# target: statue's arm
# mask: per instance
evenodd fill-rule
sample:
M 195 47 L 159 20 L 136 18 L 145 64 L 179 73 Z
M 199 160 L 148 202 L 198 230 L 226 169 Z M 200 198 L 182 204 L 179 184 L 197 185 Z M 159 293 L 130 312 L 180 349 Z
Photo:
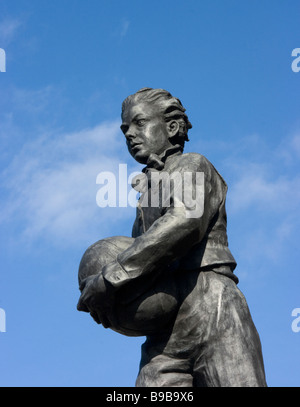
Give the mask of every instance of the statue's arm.
M 103 273 L 105 280 L 117 288 L 122 286 L 131 280 L 143 276 L 158 273 L 162 270 L 169 264 L 184 256 L 194 245 L 202 240 L 206 233 L 211 220 L 218 210 L 221 200 L 224 198 L 217 182 L 217 175 L 213 172 L 211 167 L 206 164 L 201 166 L 181 168 L 181 172 L 188 170 L 194 172 L 199 171 L 204 173 L 204 210 L 200 217 L 191 216 L 190 210 L 185 204 L 184 199 L 175 206 L 166 208 L 164 215 L 155 221 L 147 231 L 135 239 L 133 244 L 118 256 L 117 261 L 107 266 Z M 192 188 L 196 187 L 194 182 Z

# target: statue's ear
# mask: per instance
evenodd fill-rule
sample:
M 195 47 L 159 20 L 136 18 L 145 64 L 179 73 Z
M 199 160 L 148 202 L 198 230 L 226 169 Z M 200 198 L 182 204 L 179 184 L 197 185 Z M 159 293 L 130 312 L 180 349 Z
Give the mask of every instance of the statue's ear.
M 171 120 L 171 121 L 167 123 L 167 127 L 169 135 L 169 138 L 173 138 L 173 137 L 177 136 L 180 130 L 180 126 L 178 121 L 176 120 Z

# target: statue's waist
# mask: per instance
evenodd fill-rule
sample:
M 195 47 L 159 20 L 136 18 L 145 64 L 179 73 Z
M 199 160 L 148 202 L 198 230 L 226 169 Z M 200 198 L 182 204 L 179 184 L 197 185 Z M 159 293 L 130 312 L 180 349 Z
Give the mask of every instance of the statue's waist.
M 227 245 L 219 243 L 217 244 L 213 241 L 209 241 L 205 242 L 201 242 L 193 247 L 188 254 L 183 257 L 179 262 L 179 268 L 189 270 L 200 268 L 212 267 L 216 265 L 230 265 L 231 269 L 234 270 L 236 266 L 236 262 Z

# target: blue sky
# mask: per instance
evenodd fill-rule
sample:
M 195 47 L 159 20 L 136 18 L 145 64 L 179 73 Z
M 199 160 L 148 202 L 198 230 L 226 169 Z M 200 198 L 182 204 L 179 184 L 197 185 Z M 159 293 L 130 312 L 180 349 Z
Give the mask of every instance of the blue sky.
M 0 4 L 0 47 L 6 51 L 6 73 L 0 73 L 0 145 L 1 243 L 0 307 L 6 313 L 6 332 L 0 332 L 0 386 L 133 386 L 137 375 L 143 338 L 129 338 L 98 326 L 88 315 L 75 310 L 78 299 L 77 270 L 82 254 L 89 245 L 102 238 L 114 235 L 130 235 L 135 213 L 134 208 L 99 208 L 96 204 L 96 175 L 103 170 L 117 172 L 119 163 L 128 164 L 128 172 L 142 168 L 129 156 L 119 127 L 121 104 L 125 97 L 145 86 L 164 88 L 180 98 L 193 125 L 185 151 L 203 153 L 217 168 L 229 185 L 227 202 L 229 245 L 238 263 L 236 272 L 240 280 L 239 287 L 245 295 L 262 342 L 268 386 L 300 386 L 300 333 L 292 330 L 293 310 L 300 307 L 299 286 L 300 131 L 299 100 L 300 74 L 292 71 L 292 50 L 300 47 L 300 3 L 293 0 L 238 1 L 228 0 L 151 1 L 89 0 L 2 0 Z

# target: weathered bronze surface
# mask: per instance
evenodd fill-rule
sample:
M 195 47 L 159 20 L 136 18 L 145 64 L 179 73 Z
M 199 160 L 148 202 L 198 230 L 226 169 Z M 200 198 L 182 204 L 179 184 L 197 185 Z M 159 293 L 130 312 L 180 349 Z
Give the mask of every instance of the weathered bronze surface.
M 134 187 L 141 192 L 131 237 L 117 236 L 101 240 L 90 247 L 84 254 L 79 267 L 79 283 L 81 294 L 77 310 L 89 312 L 96 322 L 127 336 L 146 336 L 136 386 L 168 386 L 207 387 L 266 386 L 260 340 L 244 297 L 237 285 L 239 280 L 234 273 L 236 262 L 228 247 L 226 210 L 225 206 L 227 186 L 223 178 L 209 161 L 202 155 L 195 153 L 184 154 L 183 150 L 191 124 L 179 99 L 162 89 L 143 88 L 123 102 L 121 127 L 126 139 L 128 150 L 135 160 L 145 165 L 143 172 L 135 181 Z

